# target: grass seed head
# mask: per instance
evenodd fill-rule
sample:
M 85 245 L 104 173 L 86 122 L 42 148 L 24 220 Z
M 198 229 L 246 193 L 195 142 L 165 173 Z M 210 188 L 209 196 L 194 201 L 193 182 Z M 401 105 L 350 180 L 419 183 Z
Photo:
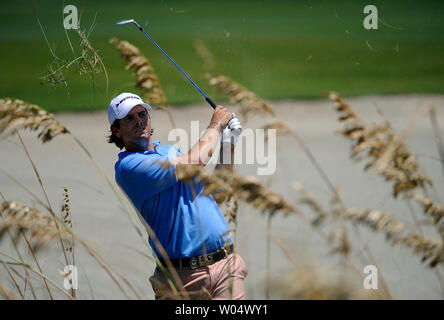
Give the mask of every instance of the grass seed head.
M 40 138 L 43 143 L 51 141 L 56 135 L 70 133 L 61 123 L 57 121 L 54 115 L 47 112 L 47 111 L 36 105 L 31 104 L 18 99 L 10 98 L 0 99 L 0 133 L 4 132 L 7 128 L 13 128 L 17 129 L 21 128 L 28 129 L 35 131 L 39 130 L 38 138 Z
M 231 196 L 235 196 L 239 199 L 244 201 L 264 212 L 268 211 L 272 214 L 278 211 L 282 211 L 286 214 L 297 212 L 296 208 L 282 197 L 261 184 L 255 177 L 247 176 L 243 176 L 231 170 L 223 168 L 210 172 L 199 166 L 193 165 L 176 165 L 177 178 L 185 182 L 203 183 L 207 194 L 211 193 L 217 202 L 221 203 Z
M 255 115 L 269 115 L 275 118 L 276 114 L 273 108 L 264 100 L 260 98 L 254 93 L 246 88 L 240 84 L 232 80 L 228 77 L 221 75 L 215 76 L 208 74 L 206 75 L 209 80 L 210 85 L 215 86 L 218 91 L 222 92 L 230 97 L 230 104 L 240 103 L 241 107 L 239 111 L 245 121 Z
M 432 185 L 431 181 L 420 167 L 415 156 L 411 154 L 406 145 L 403 138 L 395 133 L 389 121 L 386 120 L 381 123 L 371 126 L 367 125 L 351 107 L 336 93 L 330 93 L 328 97 L 336 102 L 335 108 L 340 114 L 339 120 L 344 126 L 340 133 L 354 143 L 351 150 L 351 157 L 360 160 L 369 160 L 365 167 L 366 170 L 371 169 L 374 175 L 382 175 L 388 181 L 393 181 L 393 196 L 396 197 L 401 193 L 408 196 L 412 190 L 418 188 L 425 189 L 427 185 Z
M 346 277 L 346 274 L 341 275 L 331 269 L 323 268 L 322 269 L 314 266 L 299 266 L 290 272 L 277 278 L 274 282 L 273 289 L 282 299 L 295 300 L 342 300 L 365 299 L 370 299 L 369 291 L 361 288 L 361 286 L 357 286 L 353 280 Z
M 55 224 L 53 217 L 43 213 L 34 208 L 15 202 L 4 201 L 0 208 L 0 214 L 1 218 L 0 223 L 0 241 L 7 231 L 14 235 L 15 240 L 19 240 L 22 233 L 29 232 L 32 240 L 33 249 L 36 251 L 40 248 L 47 245 L 57 238 L 59 233 Z M 66 239 L 70 234 L 61 228 L 60 232 L 62 239 Z
M 438 242 L 434 240 L 425 238 L 421 235 L 412 232 L 408 233 L 405 232 L 405 224 L 392 216 L 378 210 L 366 209 L 357 209 L 353 208 L 348 210 L 344 213 L 345 217 L 366 225 L 376 231 L 384 233 L 388 239 L 395 245 L 403 245 L 407 247 L 413 248 L 413 252 L 422 256 L 422 261 L 427 262 L 429 266 L 434 267 L 444 261 L 444 249 L 443 242 Z
M 110 39 L 110 43 L 115 44 L 123 59 L 127 62 L 126 69 L 131 70 L 136 77 L 136 82 L 135 87 L 141 91 L 141 96 L 143 96 L 148 104 L 158 107 L 167 108 L 168 106 L 168 101 L 153 67 L 148 59 L 144 57 L 139 49 L 127 41 L 122 41 L 117 38 Z

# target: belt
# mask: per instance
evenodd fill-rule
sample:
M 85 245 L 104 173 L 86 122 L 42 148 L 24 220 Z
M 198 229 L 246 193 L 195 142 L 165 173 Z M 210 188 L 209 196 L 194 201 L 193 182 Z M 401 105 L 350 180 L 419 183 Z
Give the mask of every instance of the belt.
M 218 250 L 210 253 L 209 254 L 191 258 L 173 259 L 169 259 L 172 264 L 175 268 L 188 268 L 195 269 L 199 267 L 202 267 L 206 265 L 210 265 L 221 260 L 225 258 L 234 251 L 234 244 L 230 244 L 225 246 Z M 160 258 L 159 261 L 164 267 L 168 267 L 165 259 Z

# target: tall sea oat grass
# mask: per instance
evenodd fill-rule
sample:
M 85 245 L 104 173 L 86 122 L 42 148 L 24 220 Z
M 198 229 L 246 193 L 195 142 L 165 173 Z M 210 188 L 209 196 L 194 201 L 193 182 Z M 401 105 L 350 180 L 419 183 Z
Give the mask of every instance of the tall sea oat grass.
M 31 208 L 17 202 L 8 202 L 5 198 L 0 209 L 0 243 L 6 233 L 10 236 L 11 241 L 17 253 L 19 260 L 24 265 L 25 277 L 24 294 L 21 294 L 23 300 L 25 298 L 26 286 L 29 280 L 34 298 L 37 299 L 35 292 L 32 286 L 28 270 L 18 247 L 18 242 L 23 239 L 29 252 L 32 256 L 40 274 L 43 275 L 43 271 L 36 255 L 40 249 L 48 245 L 56 238 L 62 241 L 70 236 L 58 228 L 56 220 L 49 216 L 39 211 L 35 208 Z M 41 276 L 50 298 L 54 299 L 45 276 Z M 16 285 L 19 292 L 20 292 L 18 285 Z
M 140 90 L 142 96 L 147 103 L 167 113 L 174 129 L 176 126 L 170 110 L 167 98 L 153 67 L 148 59 L 143 55 L 139 49 L 127 41 L 123 41 L 113 37 L 109 42 L 115 44 L 122 57 L 127 63 L 125 70 L 132 70 L 136 78 L 135 88 Z
M 440 157 L 442 173 L 444 179 L 444 141 L 441 134 L 441 130 L 438 123 L 436 115 L 436 111 L 434 106 L 429 105 L 428 108 L 429 113 L 432 126 L 433 129 L 434 139 L 436 143 Z
M 280 133 L 288 134 L 292 136 L 303 150 L 321 177 L 333 194 L 341 210 L 345 210 L 345 205 L 340 197 L 337 193 L 337 189 L 333 184 L 328 176 L 319 163 L 314 155 L 296 131 L 292 129 L 282 120 L 278 118 L 274 109 L 271 105 L 243 86 L 235 82 L 228 77 L 220 75 L 216 76 L 207 73 L 207 78 L 209 78 L 210 85 L 216 86 L 218 90 L 223 92 L 230 97 L 230 102 L 237 103 L 241 103 L 242 113 L 244 116 L 244 120 L 247 120 L 251 114 L 264 114 L 272 117 L 271 121 L 263 127 L 268 129 L 275 128 Z M 356 224 L 352 222 L 353 229 L 369 259 L 372 264 L 378 267 L 371 251 L 365 242 Z M 390 297 L 389 291 L 382 273 L 379 274 L 385 291 L 388 297 Z
M 228 170 L 223 168 L 210 172 L 199 166 L 185 165 L 176 165 L 177 178 L 183 181 L 196 183 L 201 182 L 205 185 L 205 192 L 213 195 L 218 202 L 223 202 L 225 198 L 235 194 L 239 199 L 249 204 L 258 209 L 265 214 L 267 213 L 271 216 L 279 211 L 283 211 L 286 215 L 294 213 L 301 217 L 304 221 L 308 221 L 307 217 L 297 208 L 288 201 L 268 188 L 259 183 L 255 177 L 245 177 L 231 170 Z M 282 242 L 266 228 L 267 234 L 278 246 L 295 266 L 297 261 L 291 255 Z M 348 256 L 350 245 L 346 241 L 346 236 L 343 235 L 342 242 L 343 248 L 349 249 L 340 251 L 347 261 L 347 265 L 355 272 L 359 274 L 358 268 L 353 264 Z M 333 245 L 332 238 L 324 234 L 318 229 L 316 229 L 325 240 L 328 245 Z M 332 247 L 334 250 L 338 247 Z
M 22 102 L 21 100 L 7 98 L 1 100 L 0 108 L 3 112 L 1 113 L 0 122 L 4 131 L 9 127 L 16 133 L 32 165 L 38 179 L 46 200 L 46 204 L 34 194 L 29 189 L 14 178 L 12 180 L 33 196 L 37 202 L 47 209 L 52 215 L 57 227 L 58 225 L 57 219 L 50 203 L 44 187 L 37 169 L 25 146 L 17 129 L 24 128 L 36 130 L 43 129 L 39 137 L 45 142 L 50 141 L 56 136 L 62 133 L 69 135 L 102 175 L 103 175 L 120 202 L 132 225 L 146 246 L 149 248 L 149 243 L 138 226 L 134 215 L 137 215 L 136 210 L 118 187 L 108 176 L 96 161 L 80 140 L 56 120 L 54 116 L 38 106 Z M 108 274 L 118 286 L 128 299 L 130 296 L 124 289 L 110 270 L 112 267 L 104 262 L 92 248 L 88 247 L 87 243 L 83 241 L 83 245 L 93 257 Z M 153 231 L 147 229 L 148 233 L 154 239 L 159 250 L 169 266 L 173 266 L 169 263 L 168 257 L 158 241 L 156 242 L 157 238 Z M 168 276 L 175 280 L 170 285 L 181 284 L 181 280 L 177 277 L 177 271 Z M 139 299 L 140 296 L 125 277 L 119 276 L 132 290 Z M 69 265 L 63 240 L 59 236 L 67 266 Z M 40 268 L 37 272 L 46 282 L 47 278 Z M 187 298 L 186 293 L 179 293 L 175 292 L 182 298 Z M 25 265 L 21 258 L 18 262 Z M 64 223 L 60 220 L 61 225 L 66 227 Z M 74 298 L 72 294 L 68 297 Z M 38 266 L 38 260 L 35 261 Z M 118 271 L 114 270 L 114 273 Z
M 268 102 L 258 97 L 257 95 L 240 84 L 234 81 L 228 77 L 223 75 L 218 75 L 214 76 L 210 74 L 205 75 L 209 80 L 210 85 L 215 86 L 218 91 L 222 92 L 230 97 L 230 103 L 233 104 L 239 103 L 241 106 L 239 112 L 245 121 L 254 116 L 263 115 L 275 116 L 275 112 Z
M 420 167 L 416 157 L 410 153 L 405 143 L 403 138 L 395 133 L 389 121 L 387 121 L 371 126 L 367 125 L 347 103 L 337 93 L 330 93 L 328 97 L 336 102 L 335 108 L 340 114 L 339 120 L 344 126 L 340 134 L 354 142 L 351 152 L 351 157 L 357 161 L 369 160 L 364 169 L 372 169 L 374 174 L 381 175 L 388 181 L 394 181 L 393 194 L 395 198 L 401 193 L 408 196 L 412 190 L 419 188 L 425 191 L 427 185 L 433 185 L 430 179 Z
M 62 134 L 68 134 L 74 141 L 76 146 L 82 150 L 83 154 L 87 157 L 106 180 L 124 209 L 137 233 L 142 237 L 142 233 L 137 226 L 135 218 L 129 212 L 134 210 L 132 206 L 117 186 L 104 171 L 81 141 L 55 118 L 55 116 L 39 106 L 25 102 L 19 99 L 11 98 L 0 99 L 0 133 L 4 132 L 8 129 L 10 129 L 9 135 L 21 128 L 39 132 L 38 137 L 45 143 Z M 41 202 L 38 198 L 23 185 L 11 177 L 13 181 L 19 185 L 41 204 L 49 209 L 51 207 Z
M 204 189 L 206 194 L 212 194 L 218 203 L 222 203 L 228 197 L 235 196 L 239 199 L 244 201 L 263 212 L 269 212 L 273 214 L 280 210 L 286 214 L 295 213 L 299 212 L 292 204 L 288 202 L 281 196 L 275 193 L 268 188 L 259 183 L 255 177 L 249 176 L 244 176 L 231 170 L 224 168 L 217 169 L 212 173 L 199 166 L 191 165 L 176 165 L 176 171 L 178 179 L 187 182 L 192 182 L 203 183 L 205 187 Z
M 108 91 L 108 84 L 109 80 L 105 65 L 104 64 L 99 55 L 97 50 L 93 48 L 88 39 L 89 32 L 80 28 L 80 20 L 79 24 L 76 30 L 80 40 L 80 48 L 81 52 L 79 64 L 80 66 L 79 73 L 85 73 L 91 76 L 93 86 L 95 85 L 94 78 L 94 74 L 98 74 L 103 71 L 105 75 L 106 81 L 106 95 Z M 95 89 L 93 92 L 95 93 Z
M 392 216 L 378 210 L 366 209 L 357 209 L 351 208 L 344 213 L 346 217 L 367 225 L 376 231 L 384 233 L 389 241 L 390 241 L 395 245 L 401 245 L 413 248 L 413 253 L 422 255 L 422 261 L 427 263 L 429 266 L 434 267 L 443 262 L 444 262 L 444 246 L 442 241 L 440 242 L 430 239 L 426 239 L 421 235 L 410 232 L 406 234 L 405 229 L 405 224 Z
M 347 126 L 342 133 L 359 140 L 353 149 L 353 156 L 359 155 L 361 160 L 366 157 L 359 153 L 371 147 L 371 151 L 366 156 L 372 160 L 365 169 L 373 168 L 377 174 L 382 174 L 388 180 L 395 180 L 393 195 L 396 197 L 400 192 L 406 195 L 409 191 L 418 187 L 426 192 L 426 185 L 432 185 L 431 181 L 420 167 L 415 157 L 411 155 L 404 142 L 402 137 L 395 134 L 388 121 L 368 130 L 362 130 L 364 121 L 339 97 L 332 94 L 329 98 L 336 99 L 338 103 L 337 110 L 343 112 L 339 120 Z M 224 92 L 231 97 L 230 102 L 238 103 L 245 96 L 243 114 L 247 114 L 246 119 L 248 118 L 248 113 L 244 111 L 257 112 L 257 101 L 251 102 L 256 96 L 244 87 L 240 86 L 226 76 L 210 77 L 210 84 L 217 86 L 219 90 Z M 275 128 L 280 133 L 292 135 L 307 154 L 327 184 L 334 193 L 338 205 L 334 213 L 346 212 L 346 209 L 335 188 L 310 151 L 300 137 L 281 120 L 276 117 L 274 113 L 270 113 L 273 119 L 265 125 L 264 129 Z M 411 235 L 404 238 L 403 244 L 413 247 L 415 253 L 421 253 L 424 260 L 430 259 L 430 265 L 434 266 L 441 261 L 441 246 L 422 238 L 418 235 Z M 317 214 L 317 218 L 312 222 L 315 226 L 325 219 L 326 214 L 323 210 L 309 194 L 305 193 L 302 202 L 311 206 Z M 354 230 L 360 240 L 372 263 L 376 265 L 374 258 L 364 241 L 355 223 L 356 221 L 352 219 Z M 342 237 L 337 237 L 343 251 L 349 251 L 350 249 L 345 229 L 341 228 Z M 388 288 L 383 279 L 383 284 L 386 292 L 389 296 Z M 329 237 L 335 238 L 335 232 L 331 232 Z M 430 247 L 436 250 L 432 255 Z
M 327 213 L 323 207 L 305 187 L 299 182 L 294 182 L 292 185 L 294 189 L 295 189 L 301 193 L 302 197 L 299 199 L 298 204 L 307 205 L 317 214 L 316 218 L 311 221 L 311 225 L 317 226 L 321 224 L 321 223 L 328 215 Z
M 365 169 L 373 169 L 374 173 L 383 176 L 387 181 L 394 181 L 393 192 L 393 198 L 402 193 L 405 199 L 415 198 L 422 206 L 427 218 L 432 218 L 432 223 L 439 234 L 441 238 L 441 247 L 444 240 L 444 232 L 442 222 L 442 205 L 433 201 L 427 197 L 428 193 L 427 187 L 432 186 L 432 182 L 420 165 L 417 159 L 410 151 L 407 147 L 403 137 L 397 134 L 393 129 L 389 121 L 385 120 L 372 126 L 367 125 L 357 113 L 336 93 L 330 92 L 328 97 L 336 102 L 335 108 L 340 114 L 339 121 L 344 124 L 341 134 L 354 143 L 351 150 L 351 157 L 357 161 L 367 160 L 371 161 L 366 164 Z M 436 265 L 441 259 L 438 253 L 432 261 L 430 265 Z M 418 193 L 413 193 L 413 191 L 422 191 L 425 197 Z M 413 237 L 422 243 L 424 241 L 418 237 Z
M 239 206 L 238 205 L 238 198 L 234 196 L 230 196 L 232 197 L 228 197 L 226 201 L 227 207 L 225 215 L 228 219 L 228 223 L 233 222 L 236 224 L 237 220 L 237 214 Z
M 46 214 L 36 209 L 14 201 L 4 201 L 0 208 L 0 241 L 2 241 L 6 233 L 11 233 L 16 244 L 23 238 L 36 263 L 38 270 L 34 269 L 28 264 L 24 263 L 21 259 L 16 259 L 0 251 L 0 255 L 6 256 L 15 261 L 18 265 L 22 265 L 28 270 L 41 276 L 45 283 L 51 299 L 53 299 L 48 283 L 49 282 L 56 288 L 61 291 L 71 299 L 75 299 L 76 295 L 73 289 L 69 295 L 54 283 L 44 272 L 37 258 L 38 252 L 52 244 L 54 240 L 59 239 L 66 241 L 70 241 L 71 245 L 76 241 L 96 260 L 103 269 L 111 278 L 128 299 L 132 299 L 130 295 L 120 282 L 118 278 L 125 283 L 138 299 L 142 299 L 140 295 L 133 287 L 130 282 L 109 264 L 84 240 L 75 235 L 70 228 L 70 223 L 64 224 L 62 219 L 57 218 L 55 221 L 52 215 Z M 21 291 L 17 284 L 18 291 Z M 22 296 L 23 300 L 26 297 Z
M 412 248 L 415 254 L 420 254 L 423 262 L 427 262 L 429 266 L 434 267 L 443 262 L 444 262 L 444 246 L 443 242 L 425 238 L 421 235 L 413 232 L 407 231 L 407 227 L 405 223 L 395 218 L 391 215 L 375 209 L 361 209 L 353 208 L 342 210 L 336 208 L 331 212 L 327 212 L 322 206 L 318 200 L 303 187 L 301 183 L 294 183 L 293 185 L 301 194 L 300 204 L 308 205 L 317 217 L 311 223 L 317 227 L 321 225 L 328 225 L 325 220 L 330 219 L 330 223 L 336 219 L 341 218 L 370 227 L 374 231 L 385 234 L 387 240 L 391 242 L 394 246 L 402 246 Z M 435 219 L 440 219 L 442 208 L 432 207 L 431 203 L 417 194 L 417 199 L 429 210 L 429 214 L 435 217 Z M 342 240 L 344 247 L 349 249 L 349 245 Z
M 0 134 L 9 128 L 14 128 L 18 129 L 20 128 L 29 129 L 33 131 L 39 130 L 38 136 L 42 141 L 44 143 L 50 141 L 59 134 L 64 134 L 69 133 L 68 129 L 59 122 L 56 119 L 53 114 L 47 112 L 47 111 L 36 105 L 28 103 L 18 99 L 10 98 L 0 99 Z M 13 133 L 14 131 L 9 132 Z
M 415 193 L 413 197 L 420 203 L 423 209 L 424 213 L 428 216 L 433 219 L 433 223 L 436 227 L 441 237 L 441 239 L 444 243 L 444 206 L 425 197 L 419 193 Z
M 2 219 L 2 222 L 0 226 L 0 242 L 8 231 L 12 233 L 16 241 L 20 240 L 22 232 L 29 232 L 29 236 L 33 239 L 33 243 L 32 248 L 35 252 L 52 242 L 56 238 L 58 237 L 58 231 L 52 216 L 46 214 L 34 208 L 29 207 L 20 203 L 12 201 L 4 201 L 0 208 L 0 215 Z M 61 230 L 60 232 L 62 239 L 66 240 L 70 237 L 68 232 Z
M 69 199 L 68 188 L 65 186 L 63 186 L 63 204 L 61 210 L 62 217 L 61 218 L 66 228 L 71 231 L 71 236 L 73 233 L 73 220 L 71 214 L 70 203 Z M 71 253 L 71 259 L 70 263 L 71 265 L 75 265 L 75 257 L 74 242 L 74 238 L 72 235 L 70 241 L 66 241 L 65 246 L 65 250 Z M 71 295 L 75 298 L 76 294 L 73 288 L 71 288 Z
M 70 229 L 72 232 L 73 224 L 73 220 L 71 214 L 70 203 L 69 199 L 68 188 L 65 186 L 63 186 L 63 204 L 61 210 L 62 216 L 61 218 L 66 227 Z M 70 244 L 69 242 L 67 248 L 65 249 L 73 254 L 72 264 L 74 264 L 74 255 L 73 240 Z
M 246 121 L 254 114 L 270 115 L 273 119 L 264 128 L 275 128 L 294 137 L 307 154 L 333 193 L 333 209 L 327 210 L 300 184 L 294 185 L 302 196 L 298 204 L 308 205 L 315 214 L 315 219 L 309 221 L 299 208 L 260 183 L 256 178 L 243 176 L 231 170 L 218 169 L 211 173 L 198 166 L 176 165 L 176 171 L 179 179 L 188 182 L 204 182 L 206 194 L 212 194 L 218 203 L 227 202 L 227 213 L 235 222 L 237 209 L 237 200 L 243 201 L 271 216 L 280 211 L 286 214 L 296 213 L 311 224 L 316 231 L 324 237 L 333 250 L 342 254 L 351 267 L 350 260 L 351 244 L 343 221 L 351 221 L 362 243 L 357 224 L 368 226 L 374 231 L 385 235 L 388 241 L 395 246 L 411 247 L 414 253 L 419 254 L 428 265 L 435 267 L 444 261 L 443 241 L 439 242 L 407 230 L 406 225 L 388 214 L 375 209 L 347 209 L 337 188 L 333 185 L 308 148 L 293 129 L 289 128 L 282 120 L 278 119 L 273 108 L 253 93 L 241 85 L 224 76 L 211 76 L 214 85 L 229 95 L 233 103 L 241 103 L 241 114 Z M 395 198 L 400 194 L 411 198 L 413 191 L 422 190 L 426 196 L 415 194 L 413 198 L 421 205 L 427 217 L 433 220 L 434 224 L 442 228 L 443 207 L 428 198 L 426 191 L 431 182 L 405 145 L 403 137 L 396 135 L 388 121 L 372 127 L 366 126 L 363 120 L 343 101 L 338 101 L 338 111 L 342 112 L 340 120 L 346 127 L 342 133 L 349 138 L 358 141 L 353 150 L 353 157 L 358 160 L 371 159 L 367 168 L 395 183 L 393 194 Z M 286 298 L 331 299 L 365 298 L 355 294 L 355 290 L 340 283 L 326 285 L 319 281 L 320 275 L 312 272 L 308 276 L 300 269 L 296 270 L 297 278 L 287 278 L 279 289 L 284 289 L 286 284 L 292 284 L 286 293 Z M 121 280 L 132 290 L 136 297 L 140 297 L 128 281 L 101 259 L 91 247 L 89 251 L 129 299 L 131 294 L 120 284 Z M 140 54 L 128 60 L 127 69 L 132 69 L 137 77 L 137 83 L 148 80 L 148 87 L 153 87 L 152 78 L 138 77 L 149 71 Z M 62 208 L 63 231 L 78 239 L 72 232 L 68 194 L 66 189 L 64 204 Z M 0 282 L 0 292 L 6 297 L 14 297 L 15 293 L 10 292 Z M 21 289 L 12 272 L 9 272 L 20 296 L 25 296 L 25 291 Z M 176 281 L 173 274 L 170 278 L 172 287 L 181 288 Z M 13 227 L 3 232 L 11 232 L 14 239 L 18 241 Z M 387 287 L 382 278 L 386 297 L 391 297 Z M 357 147 L 359 140 L 364 136 L 365 143 Z M 186 293 L 179 291 L 174 293 L 177 298 Z M 321 228 L 330 227 L 330 232 L 325 234 Z M 365 245 L 363 245 L 370 259 L 373 259 Z M 337 96 L 331 96 L 335 101 L 342 99 Z M 76 141 L 85 151 L 92 158 L 80 142 Z M 124 41 L 117 40 L 116 44 L 119 46 Z M 130 46 L 119 50 L 134 49 Z M 9 267 L 8 263 L 4 263 L 6 271 Z M 41 126 L 36 124 L 36 130 Z M 341 223 L 338 228 L 335 223 Z M 349 128 L 350 132 L 344 133 Z
M 240 103 L 241 105 L 240 113 L 246 121 L 254 115 L 259 115 L 271 117 L 269 121 L 262 129 L 276 129 L 278 134 L 288 134 L 293 137 L 309 158 L 310 162 L 315 166 L 321 177 L 329 187 L 335 194 L 336 189 L 318 162 L 313 154 L 296 131 L 290 128 L 283 120 L 278 117 L 274 108 L 266 101 L 247 88 L 224 75 L 215 75 L 208 73 L 204 76 L 209 79 L 209 84 L 215 87 L 218 91 L 222 92 L 228 96 L 230 100 L 229 103 Z M 200 47 L 206 47 L 202 42 L 197 47 L 197 52 L 205 61 L 209 59 L 210 55 L 204 52 L 208 51 L 208 47 L 204 50 Z
M 75 30 L 78 37 L 80 54 L 78 55 L 71 41 L 67 31 L 65 28 L 64 30 L 68 43 L 73 55 L 73 59 L 71 60 L 60 57 L 56 55 L 49 42 L 39 18 L 37 20 L 46 43 L 54 60 L 48 66 L 50 73 L 42 77 L 41 76 L 42 84 L 47 84 L 53 86 L 57 86 L 62 82 L 69 91 L 68 78 L 64 75 L 75 66 L 76 70 L 80 75 L 85 74 L 91 78 L 94 98 L 95 100 L 95 74 L 104 73 L 106 81 L 106 94 L 108 91 L 108 84 L 109 80 L 106 68 L 98 52 L 91 44 L 89 40 L 89 37 L 95 25 L 96 15 L 88 31 L 80 28 L 80 18 L 77 27 Z
M 55 224 L 55 226 L 59 233 L 59 239 L 65 260 L 66 265 L 68 265 L 68 260 L 64 243 L 60 228 L 57 219 L 57 217 L 52 207 L 47 193 L 38 170 L 25 144 L 19 132 L 15 128 L 14 130 L 19 140 L 32 167 L 40 186 L 45 198 L 47 204 L 48 210 L 52 217 Z
M 374 296 L 370 290 L 365 290 L 355 284 L 355 281 L 349 277 L 345 277 L 334 270 L 324 268 L 320 268 L 316 266 L 298 266 L 288 273 L 282 276 L 276 277 L 273 287 L 273 289 L 279 293 L 280 298 L 284 299 L 303 300 L 356 300 L 379 298 Z
M 136 78 L 135 87 L 141 91 L 141 94 L 145 99 L 147 103 L 155 105 L 160 104 L 161 106 L 168 107 L 168 102 L 157 75 L 156 74 L 153 67 L 148 59 L 142 55 L 139 49 L 127 41 L 123 41 L 115 38 L 110 39 L 110 43 L 115 44 L 122 57 L 127 63 L 125 70 L 132 70 Z

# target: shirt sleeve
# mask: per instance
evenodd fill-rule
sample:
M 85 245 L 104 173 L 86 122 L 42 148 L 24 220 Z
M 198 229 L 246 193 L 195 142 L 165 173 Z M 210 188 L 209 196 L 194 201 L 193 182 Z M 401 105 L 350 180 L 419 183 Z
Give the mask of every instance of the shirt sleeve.
M 175 185 L 178 181 L 175 170 L 175 165 L 171 164 L 167 169 L 162 166 L 168 161 L 168 157 L 155 154 L 151 154 L 149 155 L 138 155 L 127 162 L 123 167 L 121 173 L 122 182 L 125 184 L 138 199 L 146 199 Z

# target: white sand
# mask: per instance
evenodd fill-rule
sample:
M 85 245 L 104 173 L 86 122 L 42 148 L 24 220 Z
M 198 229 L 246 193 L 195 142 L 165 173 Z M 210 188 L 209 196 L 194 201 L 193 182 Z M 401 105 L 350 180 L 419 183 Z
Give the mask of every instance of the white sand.
M 154 268 L 154 262 L 142 255 L 139 250 L 150 257 L 150 252 L 137 234 L 106 181 L 76 146 L 69 137 L 64 136 L 44 145 L 37 141 L 35 133 L 22 132 L 25 142 L 38 168 L 55 210 L 59 212 L 62 201 L 62 185 L 68 185 L 75 232 L 94 245 L 103 257 L 131 281 L 144 298 L 152 299 L 153 295 L 148 279 Z M 337 121 L 337 115 L 330 100 L 310 101 L 281 101 L 272 103 L 281 118 L 300 135 L 334 184 L 343 188 L 345 202 L 348 207 L 375 208 L 391 213 L 411 225 L 413 220 L 405 202 L 391 198 L 391 186 L 380 177 L 373 177 L 362 170 L 364 163 L 354 164 L 349 158 L 349 142 L 334 132 L 342 127 Z M 444 128 L 444 96 L 407 95 L 403 96 L 366 96 L 346 100 L 369 122 L 380 120 L 375 107 L 380 107 L 396 129 L 401 130 L 413 119 L 414 123 L 407 143 L 435 183 L 432 197 L 442 202 L 444 189 L 442 170 L 428 115 L 419 109 L 427 100 L 436 107 L 440 124 Z M 410 249 L 392 247 L 381 234 L 375 234 L 365 227 L 360 227 L 365 242 L 370 248 L 395 299 L 440 299 L 442 293 L 435 273 L 421 263 L 420 257 L 412 254 Z M 298 194 L 290 187 L 293 181 L 300 181 L 327 207 L 331 193 L 303 151 L 291 137 L 278 137 L 276 174 L 272 177 L 260 176 L 259 180 L 270 184 L 271 188 L 296 204 Z M 266 219 L 249 205 L 241 203 L 236 239 L 238 250 L 248 264 L 249 274 L 246 281 L 248 299 L 265 299 L 267 237 L 264 231 Z M 330 249 L 306 222 L 295 216 L 285 217 L 279 213 L 271 222 L 271 232 L 277 236 L 300 265 L 316 264 L 320 266 L 343 265 L 341 258 L 330 253 Z M 112 179 L 118 148 L 105 142 L 108 131 L 105 107 L 103 112 L 79 114 L 58 114 L 57 118 L 83 142 L 95 159 Z M 77 248 L 76 258 L 80 276 L 78 297 L 82 299 L 98 298 L 119 299 L 125 297 L 100 266 L 81 249 Z M 16 137 L 2 138 L 1 168 L 7 171 L 43 199 L 36 177 Z M 208 106 L 201 104 L 171 109 L 178 127 L 190 131 L 190 120 L 200 120 L 202 130 L 210 120 L 211 110 Z M 41 254 L 42 267 L 49 276 L 63 286 L 63 280 L 58 271 L 65 267 L 57 245 Z M 7 177 L 0 172 L 0 190 L 7 199 L 19 201 L 31 206 L 36 202 Z M 271 247 L 271 276 L 279 276 L 291 270 L 291 263 L 273 241 Z M 160 111 L 153 111 L 152 116 L 155 138 L 167 143 L 167 135 L 171 127 L 166 114 Z M 354 236 L 353 228 L 349 228 L 349 235 L 353 250 L 351 256 L 361 270 L 369 263 L 358 240 Z M 237 170 L 244 174 L 255 174 L 257 167 L 250 165 L 237 165 Z M 259 128 L 264 122 L 263 118 L 253 118 L 244 127 Z M 1 251 L 13 252 L 4 238 L 0 245 Z M 39 280 L 35 280 L 35 286 L 41 287 L 39 297 L 46 297 Z M 415 214 L 421 220 L 425 215 L 415 206 Z M 437 236 L 429 227 L 424 232 L 431 237 Z M 349 273 L 355 283 L 361 287 L 361 280 Z M 275 288 L 271 293 L 271 298 L 280 298 Z M 3 269 L 0 273 L 2 281 L 8 281 Z M 88 280 L 93 288 L 91 293 Z M 142 229 L 141 222 L 136 225 Z

